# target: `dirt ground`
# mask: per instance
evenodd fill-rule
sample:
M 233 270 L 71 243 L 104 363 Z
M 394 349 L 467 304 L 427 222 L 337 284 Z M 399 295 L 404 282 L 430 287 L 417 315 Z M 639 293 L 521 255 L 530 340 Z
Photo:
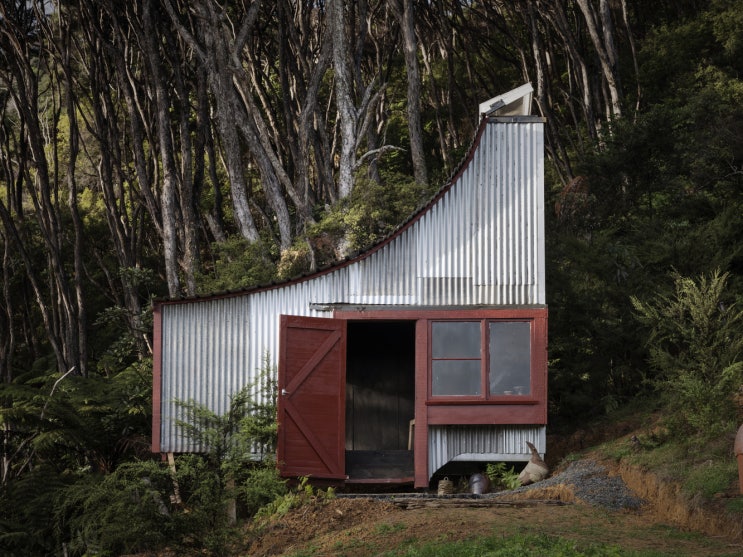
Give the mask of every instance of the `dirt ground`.
M 246 530 L 245 545 L 240 555 L 262 556 L 371 556 L 394 550 L 403 551 L 407 546 L 428 542 L 461 540 L 477 536 L 545 535 L 562 537 L 587 545 L 600 543 L 619 547 L 622 551 L 649 550 L 661 555 L 686 556 L 743 556 L 743 517 L 730 515 L 724 511 L 726 499 L 741 497 L 737 485 L 731 485 L 727 494 L 711 503 L 687 500 L 676 485 L 666 483 L 639 469 L 603 459 L 590 451 L 584 458 L 599 461 L 610 477 L 618 476 L 635 495 L 647 503 L 638 510 L 612 510 L 592 505 L 575 497 L 575 487 L 561 482 L 545 488 L 536 484 L 531 491 L 488 501 L 439 498 L 435 497 L 406 504 L 402 495 L 394 499 L 344 498 L 321 500 L 272 520 L 258 529 Z M 592 448 L 608 439 L 629 439 L 639 424 L 629 420 L 605 427 L 579 431 L 572 435 L 548 438 L 548 461 L 553 477 L 559 477 L 564 456 Z
M 364 498 L 319 500 L 265 524 L 258 536 L 247 533 L 244 554 L 258 556 L 371 556 L 395 549 L 401 550 L 412 543 L 459 540 L 482 535 L 510 536 L 514 534 L 560 536 L 587 545 L 599 543 L 617 546 L 625 550 L 653 550 L 663 555 L 702 556 L 743 555 L 743 536 L 740 523 L 726 520 L 719 509 L 691 508 L 680 500 L 677 489 L 661 485 L 652 478 L 628 469 L 623 470 L 615 467 L 608 473 L 619 474 L 637 495 L 651 502 L 638 511 L 615 511 L 594 507 L 575 499 L 570 486 L 557 486 L 542 490 L 536 489 L 509 501 L 493 500 L 489 503 L 479 500 L 431 498 L 407 508 L 402 496 L 394 500 Z

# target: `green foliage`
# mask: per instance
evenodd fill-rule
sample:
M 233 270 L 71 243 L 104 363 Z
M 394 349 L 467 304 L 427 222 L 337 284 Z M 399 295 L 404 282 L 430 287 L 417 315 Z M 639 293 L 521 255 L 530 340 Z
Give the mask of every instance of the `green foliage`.
M 204 294 L 242 289 L 263 284 L 267 284 L 276 278 L 276 266 L 274 262 L 276 255 L 268 242 L 251 242 L 239 236 L 232 236 L 224 241 L 211 244 L 212 259 L 210 267 L 211 271 L 197 274 L 198 292 Z
M 227 510 L 229 502 L 237 497 L 238 493 L 224 469 L 215 465 L 213 459 L 205 455 L 190 454 L 179 456 L 176 460 L 177 480 L 184 509 L 174 515 L 174 529 L 177 534 L 176 539 L 182 546 L 195 549 L 203 548 L 216 555 L 225 554 L 229 544 L 234 541 L 237 533 L 235 527 L 230 521 Z
M 152 332 L 153 319 L 151 302 L 157 285 L 155 273 L 152 269 L 139 267 L 119 268 L 119 280 L 132 292 L 137 293 L 141 309 L 136 312 L 122 305 L 109 306 L 99 312 L 94 322 L 96 329 L 95 339 L 100 351 L 96 363 L 97 371 L 106 376 L 113 376 L 149 353 L 144 345 L 144 337 Z
M 612 230 L 599 233 L 595 232 L 585 239 L 563 231 L 547 237 L 550 256 L 548 263 L 547 296 L 550 306 L 550 412 L 555 417 L 579 421 L 587 417 L 604 414 L 631 400 L 638 395 L 643 387 L 643 370 L 644 350 L 636 327 L 627 326 L 632 322 L 631 305 L 628 300 L 645 278 L 636 247 L 631 240 L 623 238 L 620 231 Z
M 151 422 L 151 361 L 136 362 L 120 373 L 111 377 L 93 376 L 86 378 L 69 374 L 45 375 L 39 372 L 30 372 L 16 378 L 11 384 L 0 384 L 0 398 L 11 402 L 0 408 L 0 423 L 5 424 L 10 434 L 6 442 L 8 477 L 19 477 L 39 463 L 47 463 L 61 473 L 87 468 L 100 471 L 112 470 L 123 460 L 134 455 L 150 452 L 147 440 Z
M 195 445 L 203 450 L 203 454 L 182 455 L 177 460 L 178 480 L 184 505 L 188 512 L 177 514 L 177 531 L 187 535 L 183 542 L 194 547 L 205 547 L 216 554 L 224 553 L 236 533 L 225 510 L 229 501 L 235 501 L 245 514 L 252 515 L 264 504 L 285 493 L 285 482 L 278 475 L 273 457 L 276 441 L 276 385 L 270 365 L 270 357 L 266 353 L 264 366 L 255 382 L 249 384 L 231 397 L 229 410 L 222 416 L 193 401 L 182 403 L 186 419 L 178 423 L 184 433 Z
M 281 517 L 292 509 L 298 508 L 306 505 L 321 504 L 326 501 L 335 497 L 335 492 L 333 488 L 321 489 L 313 487 L 308 477 L 300 477 L 296 487 L 271 501 L 260 509 L 256 515 L 256 517 L 264 520 L 276 516 Z
M 224 467 L 231 471 L 248 461 L 253 450 L 258 450 L 260 455 L 272 454 L 275 450 L 277 428 L 276 417 L 277 391 L 275 373 L 271 368 L 270 355 L 266 354 L 264 358 L 264 364 L 256 379 L 231 396 L 229 410 L 223 415 L 218 415 L 205 405 L 192 401 L 178 403 L 184 413 L 184 419 L 177 422 L 183 433 L 195 447 L 204 451 L 208 458 L 215 466 Z
M 236 486 L 203 455 L 181 455 L 176 460 L 176 474 L 172 475 L 165 464 L 152 461 L 126 463 L 109 475 L 84 474 L 72 485 L 58 492 L 55 511 L 56 535 L 59 544 L 65 543 L 70 555 L 119 555 L 161 547 L 166 543 L 177 544 L 183 549 L 206 550 L 213 555 L 225 555 L 229 546 L 237 540 L 239 529 L 231 523 L 227 511 L 228 500 L 234 500 L 251 514 L 256 511 L 259 503 L 283 494 L 285 484 L 278 478 L 274 464 L 267 462 L 253 465 L 248 472 L 249 485 Z M 181 499 L 180 504 L 174 500 L 175 484 Z
M 83 474 L 78 481 L 58 493 L 55 514 L 58 540 L 66 546 L 70 555 L 118 555 L 140 551 L 160 546 L 174 534 L 173 507 L 167 494 L 172 490 L 171 478 L 165 467 L 155 462 L 135 462 L 124 463 L 113 473 L 107 475 Z
M 491 482 L 491 486 L 494 490 L 505 489 L 509 490 L 514 489 L 520 486 L 519 475 L 516 471 L 515 473 L 513 466 L 507 468 L 505 462 L 500 462 L 496 463 L 488 463 L 486 467 L 486 474 Z
M 365 249 L 393 231 L 406 218 L 412 213 L 431 192 L 426 186 L 417 183 L 409 177 L 399 176 L 387 176 L 383 184 L 370 180 L 357 180 L 349 198 L 333 208 L 323 221 L 332 230 L 333 226 L 339 227 L 346 237 L 351 251 L 355 251 Z
M 279 476 L 278 468 L 272 459 L 267 459 L 264 463 L 248 468 L 241 483 L 238 487 L 239 497 L 246 509 L 246 514 L 253 516 L 257 514 L 261 508 L 284 496 L 287 492 L 286 481 Z
M 735 459 L 731 458 L 725 458 L 721 459 L 709 459 L 691 468 L 688 475 L 683 484 L 683 491 L 688 495 L 700 495 L 707 499 L 711 499 L 718 494 L 726 493 L 730 485 L 735 484 L 738 477 L 738 468 Z
M 698 434 L 679 434 L 667 427 L 675 421 L 668 418 L 668 414 L 637 408 L 638 412 L 651 418 L 650 422 L 644 427 L 633 426 L 635 433 L 630 437 L 622 437 L 608 441 L 597 448 L 602 456 L 621 461 L 656 477 L 661 482 L 678 485 L 690 504 L 717 499 L 730 494 L 732 486 L 737 486 L 738 480 L 737 464 L 732 452 L 732 435 L 711 436 L 705 431 Z M 597 423 L 591 428 L 601 428 Z M 607 416 L 610 421 L 615 416 Z
M 607 557 L 655 555 L 647 552 L 629 552 L 615 546 L 598 544 L 585 545 L 563 538 L 544 535 L 519 535 L 504 538 L 500 536 L 480 537 L 468 540 L 442 543 L 438 542 L 433 542 L 399 551 L 388 551 L 382 554 L 386 557 L 431 557 L 455 555 L 459 557 L 478 557 L 482 556 L 495 557 L 540 557 L 546 555 L 558 557 Z
M 381 523 L 383 524 L 378 524 L 375 528 L 376 533 L 381 534 L 390 534 L 406 530 L 407 525 L 400 523 Z
M 725 501 L 725 507 L 728 512 L 739 514 L 743 514 L 743 497 L 738 497 L 733 499 L 729 499 Z
M 699 13 L 690 12 L 683 19 L 656 13 L 638 45 L 643 104 L 637 114 L 613 122 L 594 149 L 575 149 L 573 170 L 581 187 L 564 187 L 548 169 L 547 205 L 557 210 L 547 212 L 547 299 L 550 306 L 550 413 L 562 422 L 605 413 L 647 392 L 645 331 L 634 326 L 630 296 L 645 300 L 655 294 L 660 280 L 672 267 L 685 276 L 697 276 L 713 268 L 728 269 L 731 292 L 740 291 L 743 259 L 740 231 L 743 224 L 743 140 L 743 84 L 739 76 L 740 57 L 732 58 L 740 39 L 735 2 L 721 0 L 707 3 Z
M 417 183 L 410 177 L 392 174 L 384 176 L 383 184 L 369 179 L 357 178 L 354 188 L 350 196 L 324 211 L 318 223 L 308 231 L 308 239 L 315 253 L 316 265 L 321 266 L 334 262 L 338 257 L 338 249 L 342 244 L 348 254 L 366 249 L 389 234 L 433 193 L 428 186 Z M 301 266 L 284 264 L 279 275 L 283 278 L 288 278 L 308 269 Z M 304 257 L 305 265 L 308 260 L 306 254 L 308 247 L 303 241 L 294 248 L 297 252 L 293 260 L 298 259 L 297 255 Z
M 715 271 L 696 280 L 674 274 L 675 289 L 671 295 L 659 294 L 646 303 L 632 297 L 638 320 L 649 329 L 650 363 L 659 372 L 654 382 L 659 391 L 665 396 L 672 414 L 671 426 L 680 432 L 703 433 L 711 437 L 734 429 L 736 408 L 732 396 L 743 384 L 743 314 L 729 298 L 725 291 L 728 274 Z
M 733 64 L 737 64 L 736 68 L 739 72 L 743 68 L 740 64 L 743 57 L 743 15 L 736 0 L 713 0 L 711 3 L 714 9 L 710 10 L 707 16 L 711 25 L 714 36 L 717 42 L 723 47 L 727 60 Z
M 2 555 L 14 556 L 39 555 L 52 555 L 57 548 L 53 522 L 48 518 L 54 514 L 54 501 L 70 482 L 70 478 L 60 475 L 52 466 L 42 463 L 20 476 L 0 485 L 0 546 Z
M 129 547 L 134 543 L 129 535 L 142 534 L 142 540 L 152 539 L 144 530 L 152 526 L 134 520 L 125 524 L 123 516 L 117 524 L 106 509 L 116 503 L 115 492 L 123 483 L 134 482 L 133 491 L 143 488 L 135 482 L 136 466 L 130 469 L 123 462 L 138 454 L 149 454 L 148 434 L 151 422 L 151 362 L 137 362 L 113 377 L 61 375 L 33 372 L 17 377 L 13 383 L 0 385 L 0 397 L 13 402 L 0 409 L 0 420 L 8 429 L 5 447 L 8 467 L 0 498 L 0 506 L 8 511 L 0 528 L 0 545 L 13 548 L 17 555 L 51 554 L 66 543 L 71 554 L 83 554 L 84 539 L 91 539 L 91 547 Z M 146 511 L 135 515 L 148 521 Z M 101 473 L 115 471 L 111 479 Z M 119 549 L 112 549 L 108 554 L 120 554 Z
M 184 404 L 189 421 L 182 425 L 193 440 L 209 450 L 203 454 L 180 455 L 176 459 L 174 473 L 161 463 L 152 461 L 127 461 L 106 474 L 93 473 L 89 466 L 80 466 L 63 474 L 69 480 L 55 492 L 53 508 L 47 507 L 44 516 L 54 515 L 56 548 L 64 544 L 70 555 L 115 555 L 147 550 L 169 543 L 200 550 L 206 549 L 213 555 L 224 555 L 238 533 L 227 512 L 228 501 L 235 501 L 242 513 L 252 515 L 263 505 L 286 492 L 285 483 L 278 475 L 272 455 L 275 445 L 276 419 L 275 383 L 267 376 L 270 371 L 268 364 L 254 385 L 249 385 L 232 398 L 230 410 L 222 417 L 195 403 Z M 91 398 L 88 404 L 79 404 L 78 415 L 85 423 L 89 414 L 102 422 L 102 427 L 124 428 L 127 423 L 134 423 L 143 410 L 138 389 L 139 369 L 134 367 L 116 376 L 121 379 L 121 388 L 113 390 L 112 395 L 129 402 L 114 406 L 100 398 Z M 1 535 L 19 537 L 10 524 Z M 114 381 L 100 378 L 108 387 Z M 91 381 L 81 381 L 79 386 L 89 386 Z M 262 393 L 261 403 L 253 396 Z M 77 393 L 73 385 L 66 392 Z M 175 499 L 176 485 L 180 500 Z M 256 449 L 260 458 L 255 460 Z

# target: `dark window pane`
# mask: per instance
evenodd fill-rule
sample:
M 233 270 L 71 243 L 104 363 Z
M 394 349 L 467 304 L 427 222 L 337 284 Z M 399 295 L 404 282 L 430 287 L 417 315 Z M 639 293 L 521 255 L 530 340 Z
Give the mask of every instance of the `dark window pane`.
M 480 358 L 481 348 L 480 322 L 433 322 L 432 327 L 432 358 Z
M 531 360 L 530 347 L 530 322 L 494 322 L 489 324 L 489 341 L 490 359 L 489 382 L 490 393 L 494 395 L 507 394 L 530 394 L 530 364 Z
M 465 395 L 476 396 L 480 395 L 481 387 L 481 371 L 480 360 L 437 360 L 432 362 L 432 395 L 438 396 L 453 395 Z

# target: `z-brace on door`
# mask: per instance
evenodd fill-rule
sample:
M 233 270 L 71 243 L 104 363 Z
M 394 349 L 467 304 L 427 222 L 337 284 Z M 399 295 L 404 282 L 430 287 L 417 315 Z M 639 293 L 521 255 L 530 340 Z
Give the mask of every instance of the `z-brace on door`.
M 278 376 L 278 441 L 277 454 L 281 475 L 285 477 L 309 476 L 314 478 L 345 479 L 345 408 L 346 320 L 281 315 L 280 325 L 280 350 Z

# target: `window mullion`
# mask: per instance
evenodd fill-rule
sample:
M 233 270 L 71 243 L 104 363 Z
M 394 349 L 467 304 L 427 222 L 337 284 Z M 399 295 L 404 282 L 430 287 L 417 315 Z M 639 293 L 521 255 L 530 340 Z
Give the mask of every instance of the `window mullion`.
M 489 373 L 488 375 L 489 365 L 488 334 L 487 320 L 483 319 L 481 322 L 481 383 L 481 389 L 482 397 L 486 400 L 490 398 L 489 387 Z

